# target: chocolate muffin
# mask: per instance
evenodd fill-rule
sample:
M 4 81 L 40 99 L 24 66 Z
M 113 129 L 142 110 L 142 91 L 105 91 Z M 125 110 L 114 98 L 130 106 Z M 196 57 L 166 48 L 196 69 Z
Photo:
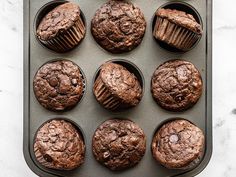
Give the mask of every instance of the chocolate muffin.
M 113 53 L 119 53 L 131 51 L 135 48 L 140 44 L 145 33 L 146 26 L 146 22 L 143 14 L 140 9 L 129 2 L 123 1 L 119 1 L 111 0 L 101 6 L 101 8 L 96 11 L 95 15 L 92 20 L 91 24 L 91 28 L 92 34 L 97 42 L 106 50 Z
M 189 169 L 195 167 L 200 161 L 203 155 L 204 151 L 204 135 L 202 131 L 197 127 L 191 123 L 185 120 L 175 120 L 167 123 L 162 126 L 156 133 L 153 138 L 152 145 L 152 153 L 154 158 L 164 166 L 170 169 Z
M 152 84 L 151 88 L 153 97 L 156 101 L 161 107 L 170 111 L 183 111 L 193 106 L 199 99 L 202 93 L 203 85 L 200 73 L 193 64 L 187 61 L 181 60 L 170 60 L 159 66 L 154 73 L 152 77 Z
M 183 51 L 188 51 L 201 37 L 203 32 L 202 27 L 195 19 L 192 15 L 185 12 L 173 9 L 167 9 L 161 8 L 156 11 L 156 20 L 153 35 L 156 39 L 161 41 L 173 47 Z
M 49 62 L 43 65 L 37 72 L 34 78 L 33 85 L 34 92 L 37 99 L 41 105 L 50 110 L 55 111 L 61 111 L 65 110 L 70 109 L 76 105 L 81 99 L 83 94 L 84 88 L 84 80 L 81 74 L 79 67 L 74 63 L 68 60 L 59 60 L 55 61 Z
M 107 167 L 112 170 L 121 170 L 129 168 L 139 163 L 144 155 L 146 148 L 146 137 L 142 129 L 138 125 L 133 122 L 129 120 L 112 119 L 106 121 L 99 126 L 95 132 L 93 138 L 92 143 L 93 153 L 96 160 Z
M 93 89 L 94 94 L 98 102 L 105 108 L 111 110 L 117 110 L 132 107 L 137 105 L 140 101 L 142 97 L 142 89 L 140 84 L 136 76 L 121 65 L 115 63 L 110 62 L 106 63 L 101 66 L 99 74 L 94 84 Z
M 84 24 L 81 18 L 81 14 L 79 6 L 76 4 L 68 2 L 58 6 L 52 10 L 42 19 L 37 28 L 37 37 L 44 45 L 53 50 L 57 52 L 64 52 L 68 51 L 72 49 L 79 44 L 80 41 L 84 38 L 86 29 Z
M 82 136 L 78 130 L 70 123 L 66 121 L 57 119 L 59 120 L 52 120 L 44 124 L 37 132 L 34 143 L 34 151 L 37 161 L 42 165 L 46 167 L 51 169 L 64 170 L 70 170 L 74 169 L 79 166 L 84 162 L 85 150 L 85 145 Z

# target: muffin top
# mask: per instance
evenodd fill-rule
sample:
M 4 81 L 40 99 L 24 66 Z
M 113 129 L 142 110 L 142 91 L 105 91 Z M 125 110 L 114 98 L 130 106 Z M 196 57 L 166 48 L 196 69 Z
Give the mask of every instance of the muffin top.
M 119 1 L 111 0 L 104 4 L 101 8 L 97 10 L 93 19 L 91 23 L 91 30 L 94 37 L 99 44 L 105 49 L 113 53 L 119 53 L 129 51 L 133 49 L 140 44 L 144 35 L 146 27 L 146 22 L 143 14 L 139 8 L 134 6 L 133 4 L 125 1 Z
M 129 120 L 112 119 L 106 121 L 99 126 L 95 132 L 92 140 L 93 146 L 93 153 L 96 159 L 101 163 L 107 167 L 112 170 L 120 170 L 128 168 L 133 166 L 139 162 L 145 154 L 146 146 L 146 137 L 142 129 L 138 125 L 133 122 Z
M 142 89 L 138 80 L 136 76 L 121 65 L 115 63 L 109 62 L 104 64 L 103 64 L 100 70 L 100 76 L 105 86 L 112 94 L 114 96 L 122 100 L 124 103 L 135 106 L 136 105 L 140 102 L 142 95 Z
M 153 138 L 152 145 L 152 151 L 154 158 L 158 161 L 163 165 L 168 168 L 174 169 L 175 168 L 182 168 L 190 165 L 193 161 L 198 160 L 203 155 L 204 147 L 204 135 L 202 131 L 197 127 L 191 123 L 185 120 L 174 120 L 163 125 L 156 133 Z
M 73 26 L 76 21 L 80 18 L 80 9 L 78 5 L 73 3 L 68 2 L 58 6 L 48 13 L 41 21 L 37 29 L 37 36 L 39 39 L 44 41 L 52 39 L 60 33 L 62 33 L 68 29 L 72 26 Z
M 37 159 L 40 164 L 48 168 L 56 169 L 61 170 L 70 170 L 75 168 L 79 166 L 84 162 L 85 150 L 85 146 L 81 135 L 72 124 L 66 121 L 62 120 L 51 120 L 43 125 L 38 131 L 35 138 L 34 147 L 34 151 Z
M 192 63 L 182 60 L 170 60 L 159 66 L 155 71 L 152 78 L 152 93 L 154 98 L 159 105 L 164 108 L 171 111 L 182 111 L 187 109 L 193 106 L 197 102 L 200 97 L 202 93 L 202 81 L 200 73 Z
M 201 25 L 199 24 L 191 14 L 188 14 L 185 12 L 173 9 L 167 9 L 161 8 L 156 11 L 156 15 L 163 18 L 167 18 L 170 21 L 176 24 L 184 27 L 198 34 L 202 34 L 203 32 Z
M 46 108 L 50 110 L 56 111 L 60 111 L 72 108 L 79 102 L 82 96 L 84 88 L 83 81 L 80 70 L 78 66 L 72 62 L 67 60 L 59 60 L 44 64 L 37 72 L 34 78 L 33 85 L 35 95 L 40 104 Z

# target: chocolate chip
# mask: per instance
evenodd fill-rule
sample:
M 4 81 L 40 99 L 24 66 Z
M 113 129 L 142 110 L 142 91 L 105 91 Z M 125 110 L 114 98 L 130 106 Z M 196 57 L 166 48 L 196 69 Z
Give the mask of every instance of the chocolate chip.
M 71 82 L 75 87 L 78 83 L 77 84 L 77 79 L 72 79 Z
M 184 96 L 183 95 L 179 95 L 175 97 L 175 101 L 178 102 L 180 102 L 184 100 Z
M 60 13 L 55 11 L 53 12 L 52 13 L 52 18 L 56 18 L 59 17 Z
M 107 159 L 110 155 L 111 154 L 107 151 L 106 153 L 105 151 L 103 155 L 104 159 Z
M 52 162 L 53 160 L 51 156 L 47 154 L 46 154 L 42 157 L 48 162 Z
M 169 139 L 171 143 L 175 143 L 178 142 L 179 138 L 178 135 L 174 134 L 172 134 L 169 138 Z
M 58 84 L 58 79 L 55 77 L 53 77 L 49 79 L 49 83 L 52 87 L 56 87 Z

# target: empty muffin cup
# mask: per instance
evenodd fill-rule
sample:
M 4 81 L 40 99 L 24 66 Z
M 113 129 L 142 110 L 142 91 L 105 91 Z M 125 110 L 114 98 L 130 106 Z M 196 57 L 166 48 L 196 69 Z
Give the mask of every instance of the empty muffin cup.
M 82 12 L 80 8 L 77 4 L 70 2 L 66 1 L 62 1 L 53 1 L 46 4 L 41 8 L 37 14 L 35 21 L 35 34 L 37 38 L 43 45 L 52 50 L 61 53 L 69 51 L 73 49 L 81 42 L 84 37 L 86 32 L 85 23 L 85 19 Z
M 154 37 L 160 45 L 162 47 L 170 51 L 175 52 L 185 52 L 191 50 L 198 42 L 201 38 L 203 32 L 202 21 L 200 16 L 196 9 L 190 5 L 186 3 L 182 2 L 170 2 L 165 4 L 156 10 L 153 22 L 153 35 Z

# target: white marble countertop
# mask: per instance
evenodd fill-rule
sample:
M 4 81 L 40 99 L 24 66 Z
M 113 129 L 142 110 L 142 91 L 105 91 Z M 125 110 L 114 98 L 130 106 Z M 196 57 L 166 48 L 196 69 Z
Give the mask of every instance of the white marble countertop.
M 24 160 L 22 149 L 23 145 L 23 94 L 23 48 L 22 44 L 23 36 L 23 0 L 1 0 L 0 5 L 0 36 L 1 40 L 0 45 L 0 113 L 0 138 L 1 142 L 0 151 L 0 177 L 30 177 L 35 176 L 27 166 Z M 212 158 L 209 164 L 203 172 L 197 176 L 202 177 L 206 177 L 210 176 L 219 177 L 236 177 L 236 155 L 235 151 L 236 145 L 236 78 L 236 54 L 235 50 L 236 32 L 236 15 L 233 15 L 236 3 L 235 0 L 214 0 L 213 11 L 213 36 L 214 40 L 213 45 L 213 129 L 214 141 Z

